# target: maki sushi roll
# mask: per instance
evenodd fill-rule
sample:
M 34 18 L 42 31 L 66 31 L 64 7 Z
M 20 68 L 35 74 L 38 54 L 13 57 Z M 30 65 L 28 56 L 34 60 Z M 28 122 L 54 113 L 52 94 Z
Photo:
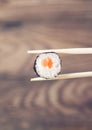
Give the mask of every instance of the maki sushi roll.
M 61 61 L 59 57 L 56 53 L 52 52 L 48 52 L 46 53 L 42 53 L 38 55 L 34 63 L 34 69 L 37 75 L 41 77 L 49 79 L 47 78 L 53 78 L 57 76 L 58 76 L 61 71 Z

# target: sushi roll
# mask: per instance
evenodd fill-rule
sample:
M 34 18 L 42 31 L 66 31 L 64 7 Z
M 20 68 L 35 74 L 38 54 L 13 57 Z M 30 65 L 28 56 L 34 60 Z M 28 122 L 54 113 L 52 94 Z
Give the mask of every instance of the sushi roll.
M 35 61 L 34 64 L 34 69 L 37 75 L 44 78 L 48 79 L 49 78 L 53 78 L 57 76 L 58 76 L 61 71 L 61 61 L 59 57 L 56 53 L 52 52 L 45 52 L 47 53 L 42 53 L 37 56 Z

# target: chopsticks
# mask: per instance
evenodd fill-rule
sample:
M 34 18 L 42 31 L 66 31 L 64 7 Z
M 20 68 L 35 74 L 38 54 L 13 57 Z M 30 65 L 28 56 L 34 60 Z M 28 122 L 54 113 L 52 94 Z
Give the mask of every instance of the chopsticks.
M 65 49 L 56 49 L 42 50 L 28 50 L 27 53 L 30 54 L 36 54 L 48 52 L 53 52 L 65 54 L 92 54 L 92 48 L 69 48 Z M 37 81 L 52 80 L 61 80 L 66 79 L 81 78 L 88 77 L 92 77 L 92 71 L 87 71 L 89 72 L 83 72 L 71 73 L 58 75 L 58 76 L 52 79 L 48 79 L 42 78 L 41 77 L 31 78 L 30 81 Z
M 34 54 L 38 53 L 39 55 L 39 53 L 52 52 L 60 53 L 69 54 L 92 54 L 92 48 L 69 48 L 67 49 L 56 49 L 42 50 L 28 50 L 27 53 L 30 54 Z
M 38 81 L 51 80 L 60 80 L 67 79 L 80 78 L 88 77 L 92 77 L 92 71 L 88 71 L 90 72 L 84 72 L 72 73 L 66 74 L 62 74 L 52 79 L 47 79 L 39 77 L 30 79 L 30 81 Z

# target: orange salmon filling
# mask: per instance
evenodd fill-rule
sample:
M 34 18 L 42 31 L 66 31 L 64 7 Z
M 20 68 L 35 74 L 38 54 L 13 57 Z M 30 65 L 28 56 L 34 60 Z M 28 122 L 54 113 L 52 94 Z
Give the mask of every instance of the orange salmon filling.
M 48 57 L 48 58 L 43 59 L 42 62 L 42 66 L 50 68 L 52 68 L 53 64 L 52 59 Z

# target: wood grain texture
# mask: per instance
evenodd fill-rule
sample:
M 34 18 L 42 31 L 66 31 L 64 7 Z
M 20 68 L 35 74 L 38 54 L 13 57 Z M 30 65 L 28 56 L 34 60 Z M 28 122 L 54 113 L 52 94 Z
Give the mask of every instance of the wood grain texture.
M 88 78 L 57 81 L 49 81 L 29 83 L 31 78 L 36 76 L 33 69 L 34 60 L 37 55 L 28 55 L 26 50 L 37 49 L 54 49 L 61 48 L 88 47 L 92 47 L 92 5 L 90 0 L 86 1 L 80 0 L 81 1 L 72 0 L 68 1 L 58 0 L 49 0 L 45 1 L 39 0 L 4 0 L 0 0 L 0 63 L 0 130 L 49 130 L 91 130 L 92 128 L 92 78 Z M 92 55 L 65 55 L 60 54 L 62 61 L 62 73 L 78 72 L 85 71 L 92 71 Z

